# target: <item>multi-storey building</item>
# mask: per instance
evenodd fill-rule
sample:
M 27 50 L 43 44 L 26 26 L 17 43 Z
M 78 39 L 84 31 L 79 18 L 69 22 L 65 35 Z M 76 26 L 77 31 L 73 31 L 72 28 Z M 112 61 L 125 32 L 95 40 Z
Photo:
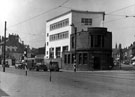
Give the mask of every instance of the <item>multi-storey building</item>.
M 61 15 L 56 17 L 49 20 L 47 20 L 46 27 L 46 47 L 45 58 L 47 59 L 52 58 L 57 59 L 55 58 L 60 58 L 62 56 L 62 52 L 69 51 L 71 50 L 70 42 L 71 40 L 70 35 L 75 32 L 75 29 L 73 28 L 77 28 L 77 32 L 84 30 L 88 30 L 92 27 L 101 27 L 104 20 L 104 17 L 105 13 L 103 12 L 95 12 L 85 11 L 71 10 Z M 72 26 L 73 25 L 75 26 Z
M 24 45 L 23 41 L 20 41 L 19 35 L 9 34 L 8 38 L 7 36 L 6 39 L 6 44 L 5 48 L 6 56 L 5 54 L 6 59 L 12 59 L 12 61 L 13 61 L 17 60 L 15 61 L 19 60 L 20 60 L 20 59 L 23 54 L 24 50 L 26 46 L 27 45 Z M 2 60 L 4 56 L 3 57 L 4 47 L 4 39 L 5 39 L 3 36 L 1 40 L 0 38 L 0 62 Z M 13 65 L 16 63 L 14 62 L 13 62 L 12 66 Z

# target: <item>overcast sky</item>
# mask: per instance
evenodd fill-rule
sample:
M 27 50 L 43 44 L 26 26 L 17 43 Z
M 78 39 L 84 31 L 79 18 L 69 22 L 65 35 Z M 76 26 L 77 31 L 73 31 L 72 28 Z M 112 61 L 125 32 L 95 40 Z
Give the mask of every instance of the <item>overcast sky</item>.
M 105 27 L 107 27 L 109 32 L 110 31 L 111 31 L 113 36 L 113 47 L 114 47 L 116 43 L 122 43 L 122 47 L 125 47 L 130 45 L 135 39 L 135 17 L 132 17 L 133 16 L 135 15 L 135 0 L 0 0 L 0 27 L 0 35 L 4 35 L 4 22 L 6 19 L 7 23 L 7 37 L 9 33 L 12 34 L 12 33 L 17 34 L 20 36 L 21 40 L 23 40 L 25 44 L 29 44 L 31 48 L 32 47 L 38 48 L 39 47 L 43 47 L 45 43 L 45 28 L 46 20 L 47 20 L 61 14 L 66 12 L 72 9 L 88 11 L 105 11 L 106 15 L 105 20 Z M 57 7 L 60 5 L 64 3 L 65 4 L 61 6 L 63 7 Z M 126 18 L 126 15 L 131 17 L 130 17 Z

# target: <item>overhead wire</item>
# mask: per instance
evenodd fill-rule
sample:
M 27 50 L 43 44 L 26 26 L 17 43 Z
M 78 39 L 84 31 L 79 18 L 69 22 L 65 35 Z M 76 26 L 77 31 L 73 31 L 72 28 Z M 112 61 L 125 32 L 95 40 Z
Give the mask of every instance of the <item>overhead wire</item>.
M 108 14 L 114 13 L 128 8 L 134 6 L 135 6 L 135 4 L 134 4 L 127 6 L 113 11 L 109 12 Z
M 44 12 L 34 16 L 23 21 L 17 23 L 8 27 L 7 26 L 7 30 L 11 31 L 9 28 L 19 25 L 34 19 L 38 17 L 46 14 L 59 8 L 63 5 L 70 1 L 71 0 L 66 0 L 66 1 L 59 5 L 53 8 L 46 11 L 44 11 Z M 30 33 L 26 35 L 34 36 L 38 34 L 32 34 Z M 21 39 L 20 37 L 20 41 L 23 41 Z M 44 41 L 46 40 L 41 40 Z M 44 34 L 43 32 L 42 34 Z M 30 25 L 29 24 L 29 26 L 30 26 Z
M 112 13 L 116 13 L 116 12 L 124 10 L 133 6 L 135 6 L 135 4 L 133 4 L 128 6 L 127 6 L 113 11 L 109 12 L 106 14 L 104 15 L 107 16 L 122 16 L 126 18 L 131 17 L 135 17 L 135 16 L 126 15 L 114 14 Z M 105 23 L 113 22 L 116 21 L 124 19 L 125 18 L 118 18 L 120 19 L 116 19 L 104 22 Z
M 8 28 L 19 25 L 20 24 L 24 23 L 31 20 L 43 15 L 48 13 L 49 12 L 50 12 L 57 9 L 61 7 L 65 8 L 72 9 L 71 7 L 63 6 L 65 4 L 71 0 L 67 0 L 58 6 L 44 12 L 40 14 L 34 16 L 30 18 L 25 20 L 13 25 L 9 26 Z M 113 13 L 126 9 L 130 7 L 135 6 L 135 4 L 131 5 L 129 5 L 129 6 L 118 9 L 110 12 L 104 15 L 111 15 L 111 13 Z M 120 15 L 112 14 L 112 16 L 123 16 L 125 15 Z
M 121 20 L 127 18 L 125 17 L 126 18 L 121 18 L 112 20 L 106 21 L 103 23 L 108 23 Z
M 34 16 L 30 18 L 25 20 L 13 25 L 12 25 L 7 28 L 10 28 L 14 26 L 16 26 L 20 24 L 22 24 L 26 22 L 36 18 L 42 15 L 46 14 L 51 11 L 58 9 L 60 6 L 56 6 L 58 7 L 53 8 L 42 13 Z
M 57 9 L 61 7 L 65 8 L 72 9 L 71 7 L 62 6 L 71 0 L 67 0 L 58 6 L 44 12 L 40 14 L 34 16 L 30 18 L 25 20 L 13 25 L 12 25 L 7 28 L 13 27 L 26 22 L 36 18 L 47 13 Z M 131 4 L 133 5 L 130 5 L 126 7 L 121 8 L 110 12 L 104 15 L 113 16 L 123 16 L 127 18 L 128 17 L 135 17 L 135 16 L 122 15 L 116 14 L 111 14 L 125 9 L 126 9 L 130 7 L 135 6 L 135 4 Z M 124 18 L 119 18 L 121 19 L 116 19 L 108 21 L 104 21 L 104 23 L 114 22 L 115 21 L 121 20 Z
M 13 27 L 26 22 L 36 18 L 43 15 L 48 13 L 59 8 L 71 0 L 66 0 L 66 1 L 59 5 L 55 7 L 44 12 L 34 16 L 25 20 L 10 26 L 7 28 Z

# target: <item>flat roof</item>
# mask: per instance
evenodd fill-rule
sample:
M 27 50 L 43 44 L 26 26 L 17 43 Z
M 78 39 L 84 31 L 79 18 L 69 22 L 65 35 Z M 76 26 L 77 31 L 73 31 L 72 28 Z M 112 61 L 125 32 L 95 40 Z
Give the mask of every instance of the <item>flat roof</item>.
M 68 11 L 62 14 L 48 20 L 46 21 L 48 22 L 58 18 L 65 15 L 73 12 L 80 13 L 87 13 L 90 14 L 88 13 L 97 14 L 105 14 L 105 12 L 101 11 L 100 12 L 94 11 L 88 11 L 76 10 L 71 10 L 69 11 Z

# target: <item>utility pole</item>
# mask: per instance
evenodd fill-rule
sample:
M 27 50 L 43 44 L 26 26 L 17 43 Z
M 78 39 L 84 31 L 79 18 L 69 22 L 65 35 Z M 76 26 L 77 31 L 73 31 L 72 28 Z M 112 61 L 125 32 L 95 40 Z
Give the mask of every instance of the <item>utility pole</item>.
M 77 58 L 76 53 L 77 41 L 77 27 L 74 27 L 75 33 L 75 56 L 74 65 L 75 65 L 74 69 L 75 67 L 74 72 L 76 72 L 77 66 L 76 62 L 77 64 L 76 60 L 76 56 Z
M 73 63 L 74 68 L 74 72 L 76 72 L 77 67 L 76 60 L 76 56 L 77 58 L 76 54 L 77 42 L 77 27 L 73 26 L 75 25 L 73 24 L 70 25 L 74 28 L 74 36 L 75 40 L 72 40 L 75 42 L 75 46 L 74 53 L 75 54 L 74 57 L 74 65 Z
M 5 63 L 6 55 L 6 30 L 7 22 L 5 20 L 5 24 L 4 35 L 4 54 L 3 67 L 3 72 L 5 72 L 5 68 L 6 62 Z

